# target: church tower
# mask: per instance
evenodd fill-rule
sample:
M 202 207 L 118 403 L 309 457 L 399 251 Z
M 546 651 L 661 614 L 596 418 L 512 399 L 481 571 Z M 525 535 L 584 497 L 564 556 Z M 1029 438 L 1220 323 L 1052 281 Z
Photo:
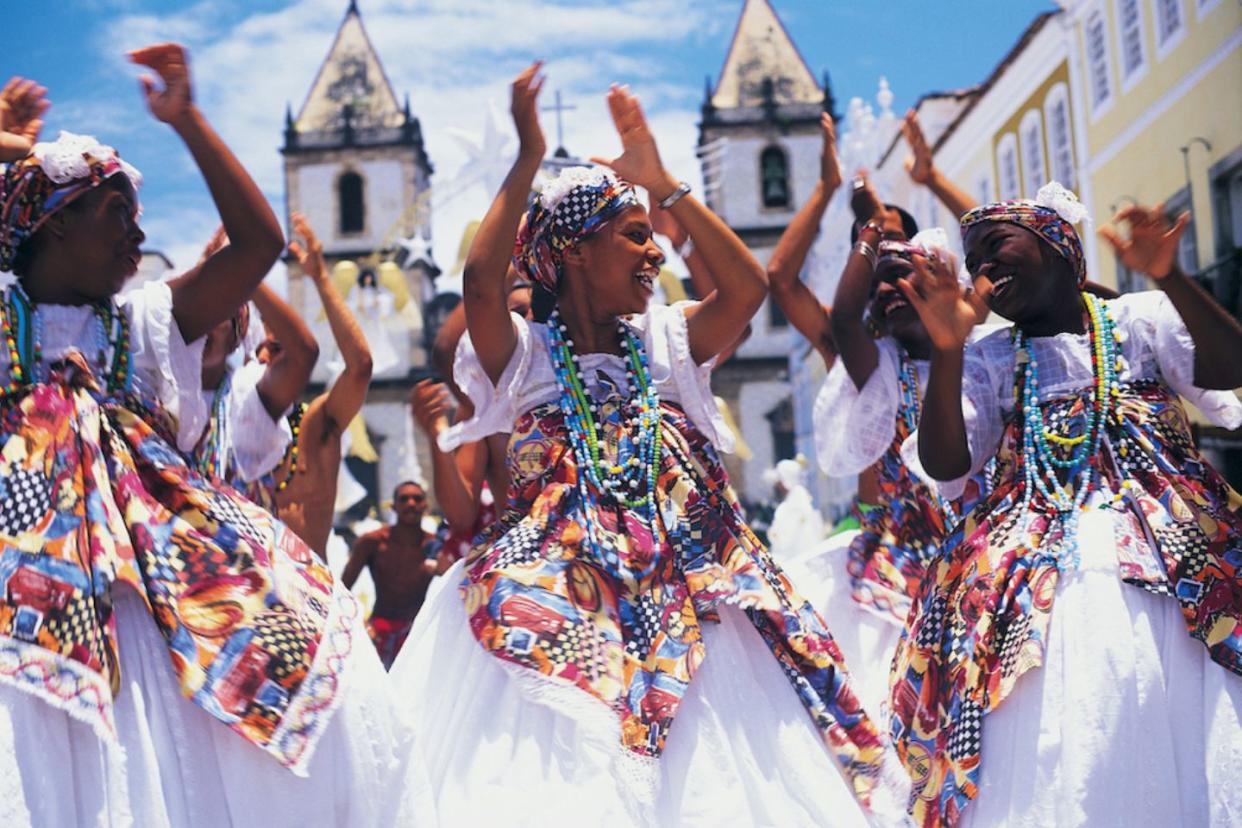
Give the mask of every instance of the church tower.
M 779 238 L 818 181 L 821 144 L 819 121 L 822 111 L 833 112 L 833 100 L 826 76 L 821 87 L 768 0 L 745 0 L 718 79 L 708 79 L 700 126 L 698 153 L 701 161 L 706 203 L 743 239 L 762 264 L 766 263 Z M 761 474 L 779 459 L 795 456 L 793 414 L 788 376 L 791 330 L 778 308 L 769 300 L 752 321 L 752 335 L 729 362 L 716 371 L 713 384 L 733 410 L 741 433 L 753 456 L 731 470 L 746 501 L 764 501 L 772 495 Z
M 287 109 L 283 146 L 287 228 L 293 211 L 303 213 L 322 242 L 336 290 L 345 296 L 367 338 L 373 357 L 373 377 L 361 418 L 352 428 L 353 452 L 377 461 L 363 469 L 350 466 L 369 494 L 360 509 L 386 502 L 394 485 L 428 467 L 425 447 L 414 448 L 407 402 L 410 385 L 426 373 L 427 358 L 422 308 L 434 293 L 435 266 L 431 258 L 430 164 L 418 119 L 412 115 L 408 96 L 400 103 L 363 24 L 356 0 L 351 0 L 333 42 L 299 111 Z M 308 323 L 320 344 L 320 358 L 312 377 L 312 391 L 323 388 L 339 368 L 339 355 L 315 288 L 293 259 L 288 259 L 288 299 Z

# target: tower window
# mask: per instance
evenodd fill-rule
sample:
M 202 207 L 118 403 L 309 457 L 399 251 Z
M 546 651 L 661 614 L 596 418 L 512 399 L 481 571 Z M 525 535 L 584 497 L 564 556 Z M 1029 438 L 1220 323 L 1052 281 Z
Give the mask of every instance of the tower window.
M 762 199 L 764 208 L 785 208 L 789 206 L 790 200 L 788 176 L 788 159 L 783 149 L 777 146 L 770 146 L 763 150 L 760 157 Z
M 341 235 L 363 233 L 365 225 L 364 179 L 356 172 L 348 171 L 341 175 L 338 182 L 339 220 L 340 231 Z

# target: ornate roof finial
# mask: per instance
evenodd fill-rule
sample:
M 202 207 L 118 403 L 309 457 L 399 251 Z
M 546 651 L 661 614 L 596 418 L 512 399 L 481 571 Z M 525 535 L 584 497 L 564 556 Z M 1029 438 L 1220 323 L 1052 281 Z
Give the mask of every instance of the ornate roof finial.
M 832 91 L 830 76 L 828 71 L 824 70 L 822 78 L 823 102 L 823 110 L 833 118 L 834 122 L 839 122 L 841 118 L 840 114 L 836 111 L 836 104 L 835 97 Z
M 357 4 L 356 0 L 350 0 L 349 6 L 346 13 L 347 16 L 351 14 L 356 15 L 360 14 Z

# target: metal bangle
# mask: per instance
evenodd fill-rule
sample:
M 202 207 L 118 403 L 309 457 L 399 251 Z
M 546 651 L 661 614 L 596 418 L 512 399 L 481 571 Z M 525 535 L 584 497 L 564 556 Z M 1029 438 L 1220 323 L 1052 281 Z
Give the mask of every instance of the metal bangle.
M 875 249 L 869 244 L 863 240 L 859 239 L 854 246 L 853 250 L 863 256 L 870 264 L 874 270 L 877 262 L 877 254 Z
M 669 209 L 682 198 L 691 192 L 691 186 L 683 180 L 672 193 L 657 203 L 661 209 Z

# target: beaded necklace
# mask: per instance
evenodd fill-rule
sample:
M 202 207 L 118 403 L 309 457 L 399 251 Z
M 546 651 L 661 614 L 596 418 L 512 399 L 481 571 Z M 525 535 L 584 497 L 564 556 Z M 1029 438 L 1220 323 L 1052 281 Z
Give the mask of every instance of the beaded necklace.
M 297 471 L 299 450 L 299 437 L 303 418 L 308 407 L 306 403 L 302 402 L 296 405 L 288 417 L 291 430 L 291 441 L 283 459 L 281 463 L 287 463 L 287 473 L 283 480 L 277 484 L 276 491 L 283 491 L 292 482 Z
M 907 428 L 907 434 L 912 434 L 917 430 L 921 414 L 921 396 L 919 388 L 919 378 L 917 366 L 903 348 L 898 346 L 899 368 L 900 410 Z M 934 493 L 938 507 L 949 523 L 957 521 L 957 511 L 952 502 L 943 498 L 936 486 Z
M 578 486 L 587 516 L 585 529 L 588 543 L 610 571 L 619 574 L 621 563 L 615 546 L 601 542 L 594 517 L 601 499 L 638 512 L 647 523 L 654 539 L 656 532 L 656 514 L 655 491 L 662 446 L 659 397 L 650 375 L 647 356 L 641 340 L 624 320 L 618 320 L 618 335 L 622 352 L 629 363 L 626 372 L 628 392 L 620 410 L 627 426 L 618 442 L 615 462 L 610 463 L 602 456 L 603 408 L 601 403 L 592 399 L 581 376 L 581 365 L 568 331 L 558 312 L 554 311 L 547 322 L 550 350 L 560 395 L 559 404 L 566 421 L 571 445 L 579 469 Z M 630 575 L 639 579 L 654 570 L 659 558 L 653 555 L 651 564 L 643 571 Z
M 231 444 L 231 425 L 226 408 L 233 374 L 232 370 L 227 370 L 213 394 L 212 411 L 195 458 L 197 468 L 205 474 L 209 474 L 225 481 L 228 468 L 226 450 Z
M 1077 533 L 1079 516 L 1088 495 L 1096 483 L 1097 467 L 1093 460 L 1099 456 L 1106 421 L 1117 418 L 1116 401 L 1119 394 L 1119 374 L 1122 364 L 1119 354 L 1119 336 L 1106 305 L 1097 297 L 1082 293 L 1088 312 L 1089 347 L 1091 351 L 1094 386 L 1085 429 L 1078 435 L 1066 436 L 1048 428 L 1041 405 L 1037 360 L 1023 332 L 1015 328 L 1015 393 L 1021 403 L 1022 445 L 1019 457 L 1019 471 L 1024 481 L 1024 494 L 1020 512 L 1031 518 L 1031 506 L 1037 490 L 1053 508 L 1062 531 L 1060 538 L 1053 541 L 1051 552 L 1061 566 L 1077 567 L 1080 561 Z M 1069 451 L 1068 457 L 1059 456 L 1050 445 Z
M 5 291 L 0 323 L 9 357 L 9 381 L 3 390 L 5 394 L 13 394 L 26 385 L 47 382 L 49 375 L 43 352 L 43 313 L 31 299 L 19 281 Z M 132 391 L 132 381 L 129 320 L 126 314 L 117 310 L 110 300 L 93 304 L 92 310 L 96 325 L 94 369 L 104 379 L 108 393 Z M 108 349 L 113 353 L 112 365 L 108 365 Z

